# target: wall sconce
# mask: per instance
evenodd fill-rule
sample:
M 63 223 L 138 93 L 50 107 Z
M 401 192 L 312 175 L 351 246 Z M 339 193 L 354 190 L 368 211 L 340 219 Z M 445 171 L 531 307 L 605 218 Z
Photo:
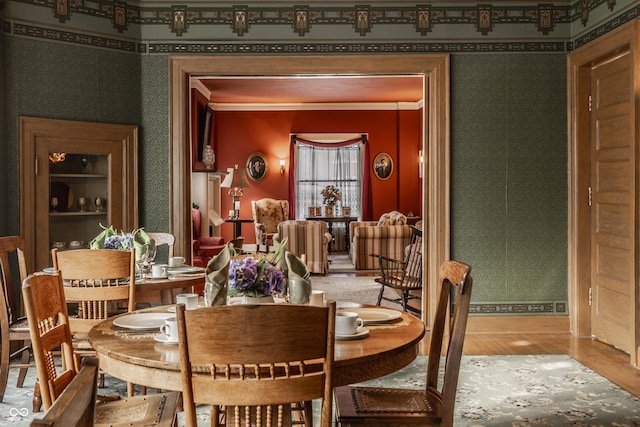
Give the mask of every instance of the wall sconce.
M 423 178 L 423 169 L 424 161 L 423 150 L 419 150 L 419 178 Z
M 280 159 L 279 161 L 280 169 L 280 173 L 281 175 L 284 174 L 285 170 L 285 161 L 284 159 Z

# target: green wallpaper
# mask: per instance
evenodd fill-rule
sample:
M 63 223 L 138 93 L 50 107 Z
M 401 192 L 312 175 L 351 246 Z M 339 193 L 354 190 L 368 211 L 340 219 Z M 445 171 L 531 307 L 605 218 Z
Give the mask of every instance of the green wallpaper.
M 9 145 L 7 142 L 6 128 L 7 100 L 7 92 L 6 94 L 7 81 L 6 72 L 7 54 L 0 54 L 0 158 L 7 159 L 9 155 Z M 10 203 L 0 203 L 0 235 L 8 235 L 8 224 Z M 0 182 L 5 183 L 9 182 L 8 170 L 10 163 L 6 162 L 0 162 Z M 0 53 L 7 52 L 7 41 L 8 37 L 4 33 L 0 31 Z M 0 200 L 9 200 L 8 185 L 0 185 Z
M 542 4 L 526 3 L 419 5 L 400 1 L 360 6 L 343 2 L 341 6 L 324 3 L 309 7 L 309 27 L 302 30 L 292 27 L 294 9 L 307 6 L 253 4 L 247 12 L 249 26 L 244 33 L 230 25 L 236 7 L 228 2 L 223 5 L 172 5 L 166 2 L 136 4 L 120 3 L 129 17 L 124 26 L 115 25 L 113 10 L 100 5 L 71 3 L 68 16 L 54 16 L 53 4 L 26 0 L 0 0 L 0 198 L 0 235 L 19 233 L 17 120 L 20 115 L 140 125 L 139 180 L 139 223 L 151 231 L 169 229 L 168 57 L 175 54 L 239 55 L 396 53 L 451 53 L 452 257 L 471 263 L 476 284 L 472 310 L 476 313 L 566 314 L 567 296 L 567 208 L 566 53 L 635 18 L 640 10 L 637 1 Z M 181 10 L 187 12 L 185 27 L 178 32 L 172 17 Z M 432 18 L 427 27 L 418 28 L 416 18 L 427 9 Z M 358 30 L 356 18 L 364 7 L 368 26 Z M 540 20 L 547 10 L 555 10 L 551 23 Z M 491 12 L 489 23 L 478 19 L 486 9 Z
M 475 312 L 511 311 L 519 308 L 503 304 L 526 301 L 539 303 L 537 307 L 528 307 L 526 311 L 561 312 L 566 310 L 567 290 L 567 239 L 566 68 L 564 55 L 487 54 L 483 55 L 454 55 L 451 62 L 452 172 L 451 196 L 452 200 L 452 258 L 467 260 L 473 267 L 474 280 L 481 284 L 474 288 Z

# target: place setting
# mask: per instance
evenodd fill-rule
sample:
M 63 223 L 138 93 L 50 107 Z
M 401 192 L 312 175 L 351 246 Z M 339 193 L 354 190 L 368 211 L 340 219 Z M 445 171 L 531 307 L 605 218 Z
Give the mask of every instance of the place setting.
M 358 315 L 358 313 L 350 311 L 341 311 L 336 313 L 335 330 L 335 336 L 336 340 L 354 340 L 366 338 L 369 334 L 369 329 L 364 327 L 364 322 Z

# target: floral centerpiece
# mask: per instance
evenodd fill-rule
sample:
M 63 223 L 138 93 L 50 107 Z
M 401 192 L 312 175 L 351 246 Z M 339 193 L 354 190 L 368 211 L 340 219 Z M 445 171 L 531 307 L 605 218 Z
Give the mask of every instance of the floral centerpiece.
M 286 281 L 284 273 L 264 257 L 260 260 L 250 257 L 231 259 L 229 269 L 229 288 L 228 292 L 229 296 L 241 295 L 245 296 L 258 298 L 266 296 L 280 295 L 283 293 Z
M 321 194 L 323 198 L 323 204 L 333 206 L 342 199 L 342 195 L 340 189 L 332 185 L 328 185 L 322 190 Z
M 100 225 L 103 231 L 96 236 L 90 243 L 90 249 L 112 249 L 126 251 L 136 248 L 136 261 L 140 262 L 145 261 L 149 254 L 149 249 L 153 248 L 155 253 L 155 241 L 145 232 L 143 228 L 139 228 L 129 233 L 122 231 L 116 231 L 113 226 L 105 227 Z

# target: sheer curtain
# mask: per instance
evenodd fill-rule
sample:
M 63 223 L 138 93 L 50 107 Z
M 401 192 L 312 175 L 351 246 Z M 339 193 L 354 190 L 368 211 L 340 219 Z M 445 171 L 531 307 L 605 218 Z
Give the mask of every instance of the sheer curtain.
M 351 216 L 362 218 L 370 199 L 367 194 L 369 186 L 364 187 L 364 178 L 368 171 L 365 165 L 366 135 L 343 141 L 326 141 L 304 139 L 294 135 L 291 139 L 292 144 L 291 157 L 294 161 L 291 166 L 294 171 L 294 176 L 290 177 L 290 194 L 295 195 L 295 202 L 290 213 L 294 218 L 304 218 L 308 216 L 309 206 L 324 206 L 321 192 L 327 185 L 333 185 L 341 191 L 342 199 L 336 206 L 335 215 L 342 215 L 341 207 L 351 207 Z M 344 224 L 334 224 L 334 234 L 337 248 L 343 247 Z

